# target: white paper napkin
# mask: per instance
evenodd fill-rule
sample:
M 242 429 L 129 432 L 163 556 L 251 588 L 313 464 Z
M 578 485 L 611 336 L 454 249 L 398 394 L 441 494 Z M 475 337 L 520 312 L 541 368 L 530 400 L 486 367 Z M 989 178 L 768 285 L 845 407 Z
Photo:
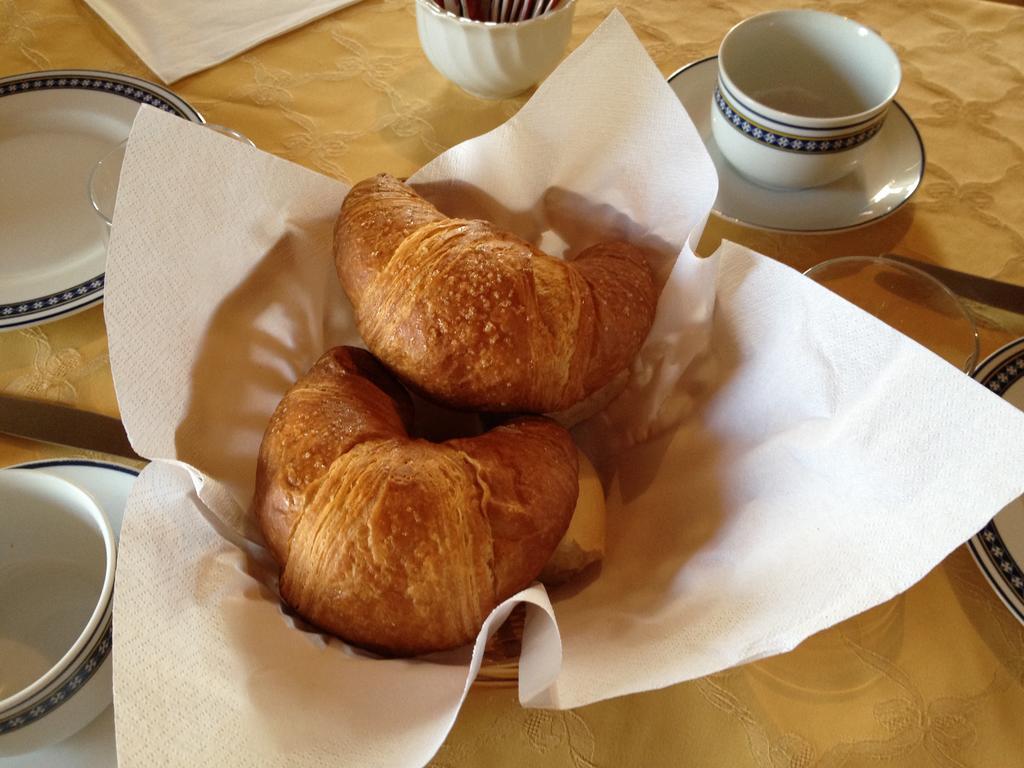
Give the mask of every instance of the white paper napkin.
M 276 0 L 272 2 L 257 0 L 174 0 L 170 2 L 147 2 L 143 0 L 85 0 L 95 11 L 164 82 L 170 83 L 220 63 L 269 39 L 359 1 L 357 0 Z
M 129 145 L 110 244 L 105 312 L 120 407 L 136 450 L 157 460 L 144 470 L 128 503 L 122 535 L 115 605 L 115 697 L 119 758 L 123 766 L 171 764 L 184 755 L 196 766 L 417 765 L 427 761 L 447 734 L 478 667 L 483 641 L 518 600 L 531 603 L 520 666 L 520 698 L 527 705 L 568 707 L 679 682 L 792 647 L 808 635 L 891 597 L 917 580 L 1024 489 L 1024 415 L 924 349 L 781 264 L 730 243 L 704 261 L 690 250 L 715 195 L 714 170 L 690 121 L 620 14 L 614 13 L 550 78 L 507 125 L 447 152 L 413 177 L 419 188 L 451 212 L 485 215 L 554 251 L 575 251 L 601 235 L 623 232 L 655 249 L 663 289 L 654 328 L 621 398 L 574 432 L 580 447 L 599 458 L 609 484 L 609 551 L 598 578 L 547 598 L 542 587 L 528 589 L 495 610 L 474 648 L 421 660 L 383 661 L 303 629 L 282 610 L 275 592 L 275 570 L 256 546 L 247 514 L 260 435 L 281 394 L 329 345 L 357 341 L 348 304 L 333 274 L 329 234 L 346 186 L 154 110 L 141 109 Z

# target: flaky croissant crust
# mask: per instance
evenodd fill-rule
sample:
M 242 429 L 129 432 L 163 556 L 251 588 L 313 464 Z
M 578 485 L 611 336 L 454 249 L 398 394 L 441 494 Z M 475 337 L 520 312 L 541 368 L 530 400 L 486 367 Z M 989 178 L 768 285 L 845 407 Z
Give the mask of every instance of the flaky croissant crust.
M 618 241 L 591 246 L 569 262 L 551 258 L 532 245 L 483 221 L 448 218 L 406 185 L 385 174 L 357 183 L 343 202 L 335 230 L 334 252 L 338 276 L 354 308 L 359 331 L 368 348 L 399 376 L 434 399 L 456 408 L 490 411 L 547 413 L 567 409 L 605 385 L 630 364 L 648 334 L 658 299 L 651 272 L 640 249 Z
M 281 568 L 280 589 L 283 599 L 308 621 L 352 643 L 394 655 L 413 655 L 460 646 L 473 639 L 487 615 L 499 602 L 533 582 L 569 525 L 578 492 L 578 454 L 567 431 L 542 417 L 517 418 L 480 436 L 433 443 L 408 437 L 412 409 L 407 395 L 367 351 L 342 346 L 326 353 L 285 395 L 272 417 L 261 444 L 253 509 L 269 548 Z

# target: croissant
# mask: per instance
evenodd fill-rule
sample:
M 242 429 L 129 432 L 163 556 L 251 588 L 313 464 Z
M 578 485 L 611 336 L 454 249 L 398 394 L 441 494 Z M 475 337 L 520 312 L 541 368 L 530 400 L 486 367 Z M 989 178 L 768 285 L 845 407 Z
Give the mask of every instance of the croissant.
M 455 647 L 470 642 L 493 607 L 535 580 L 568 527 L 578 494 L 578 452 L 567 431 L 548 419 L 534 416 L 517 418 L 476 437 L 433 443 L 407 435 L 413 409 L 408 395 L 367 351 L 339 346 L 324 354 L 287 392 L 273 414 L 260 446 L 253 510 L 270 551 L 280 567 L 280 591 L 283 599 L 308 621 L 353 644 L 394 655 L 412 655 Z
M 484 221 L 449 218 L 403 183 L 385 174 L 355 184 L 344 200 L 335 226 L 334 249 L 338 277 L 354 308 L 359 331 L 369 350 L 405 381 L 437 401 L 455 408 L 500 412 L 553 412 L 567 409 L 592 394 L 627 368 L 652 326 L 657 297 L 652 274 L 641 250 L 625 242 L 593 245 L 568 262 L 549 257 L 531 244 Z

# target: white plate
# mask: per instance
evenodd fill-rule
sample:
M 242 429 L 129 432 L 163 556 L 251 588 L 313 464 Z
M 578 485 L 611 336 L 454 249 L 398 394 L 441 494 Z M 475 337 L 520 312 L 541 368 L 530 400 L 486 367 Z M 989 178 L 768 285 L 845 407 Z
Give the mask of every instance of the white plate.
M 113 709 L 109 706 L 99 717 L 79 732 L 63 742 L 32 753 L 8 758 L 0 758 L 0 768 L 49 768 L 53 766 L 75 766 L 79 768 L 115 768 L 117 763 L 114 730 Z M 16 466 L 51 473 L 78 486 L 90 494 L 104 510 L 116 534 L 120 532 L 127 497 L 138 473 L 136 469 L 111 463 L 82 459 L 58 459 L 33 462 Z
M 967 544 L 992 587 L 1014 615 L 1024 624 L 1024 496 L 1008 505 L 974 537 Z M 976 368 L 974 378 L 1019 408 L 1024 410 L 1024 337 L 1008 344 L 991 355 Z
M 22 74 L 0 79 L 0 233 L 0 330 L 41 323 L 90 306 L 102 299 L 107 226 L 91 207 L 87 183 L 94 164 L 113 147 L 126 138 L 140 104 L 146 103 L 200 124 L 204 119 L 186 102 L 163 87 L 126 75 L 86 70 L 55 70 Z
M 721 154 L 711 134 L 710 120 L 711 98 L 717 75 L 717 57 L 713 56 L 687 65 L 668 77 L 669 85 L 683 104 L 697 128 L 718 171 L 719 193 L 712 210 L 722 218 L 755 228 L 792 232 L 831 232 L 863 226 L 888 216 L 909 200 L 921 183 L 925 162 L 923 145 L 914 124 L 899 104 L 895 104 L 861 166 L 851 174 L 831 184 L 808 190 L 789 191 L 768 189 L 750 182 L 733 169 Z

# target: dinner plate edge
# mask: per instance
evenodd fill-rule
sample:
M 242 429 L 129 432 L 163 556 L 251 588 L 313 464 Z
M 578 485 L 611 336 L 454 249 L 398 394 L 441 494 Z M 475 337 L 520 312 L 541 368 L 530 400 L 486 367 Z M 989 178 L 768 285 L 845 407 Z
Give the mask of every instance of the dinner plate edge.
M 997 562 L 984 539 L 986 532 L 993 534 L 995 538 L 1001 541 L 1001 535 L 993 518 L 976 534 L 968 540 L 967 545 L 977 566 L 1000 600 L 1020 622 L 1024 625 L 1024 597 L 1017 594 L 1011 584 L 1007 583 L 1007 577 L 1003 569 Z M 1024 354 L 1024 338 L 1019 338 L 1005 344 L 990 354 L 976 367 L 972 377 L 981 384 L 993 374 L 1001 370 L 1019 353 Z M 1006 559 L 1019 575 L 1024 574 L 1024 569 L 1004 547 Z
M 153 99 L 174 108 L 165 110 L 191 122 L 206 124 L 203 115 L 185 99 L 164 86 L 137 76 L 97 69 L 50 69 L 30 71 L 0 77 L 0 98 L 25 93 L 53 90 L 82 90 L 103 93 L 128 99 L 140 105 L 147 104 L 161 108 Z M 105 294 L 105 271 L 84 281 L 52 292 L 43 296 L 36 296 L 8 302 L 0 306 L 0 331 L 34 326 L 75 314 L 102 301 Z M 99 281 L 100 285 L 83 296 L 79 295 L 62 301 L 57 298 Z M 98 88 L 94 82 L 102 83 Z

